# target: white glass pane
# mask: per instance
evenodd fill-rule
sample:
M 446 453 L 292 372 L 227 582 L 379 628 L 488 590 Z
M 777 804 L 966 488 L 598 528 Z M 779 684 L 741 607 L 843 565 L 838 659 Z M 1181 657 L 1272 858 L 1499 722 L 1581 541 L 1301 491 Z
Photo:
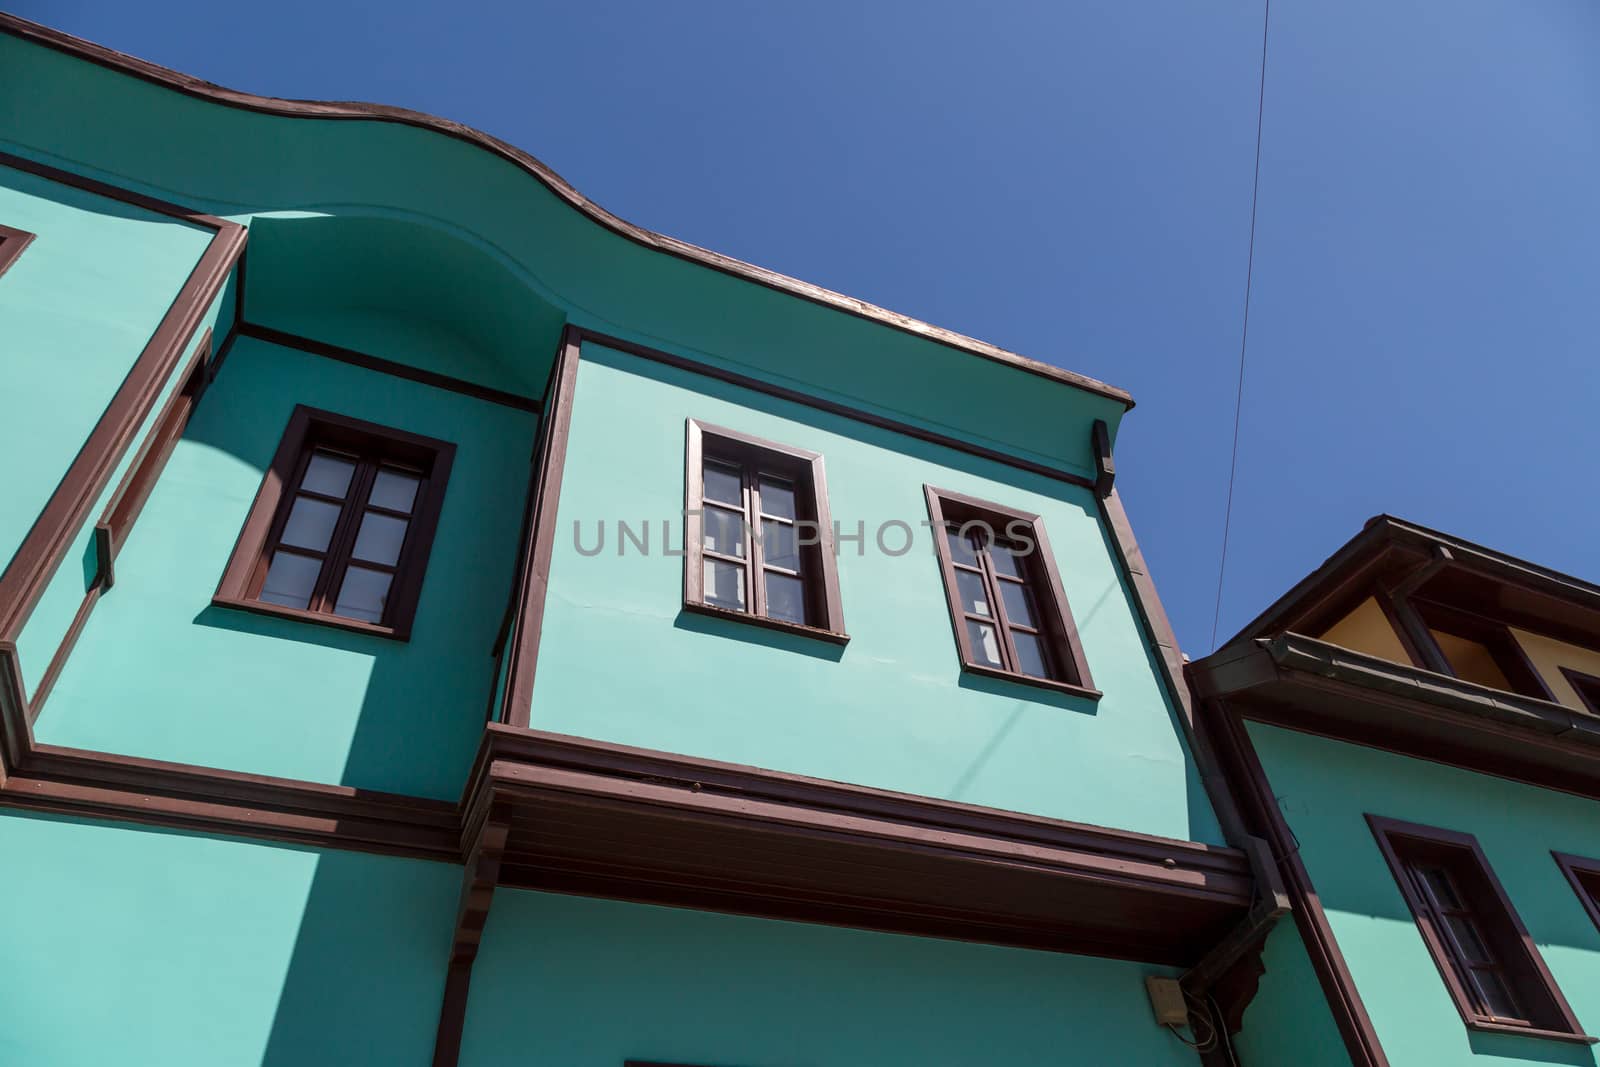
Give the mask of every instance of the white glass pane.
M 351 566 L 347 572 L 335 606 L 335 613 L 344 617 L 374 623 L 381 623 L 392 578 L 390 574 L 371 570 L 357 566 Z
M 353 461 L 321 452 L 315 452 L 310 461 L 301 485 L 305 490 L 341 498 L 345 496 L 355 468 Z
M 742 512 L 733 512 L 708 505 L 703 511 L 702 522 L 702 544 L 704 549 L 741 558 L 745 556 L 745 544 Z
M 801 566 L 796 527 L 769 519 L 762 519 L 762 545 L 765 562 L 769 565 L 799 572 Z
M 742 477 L 739 468 L 727 466 L 708 461 L 703 466 L 704 496 L 706 500 L 722 502 L 739 508 L 743 508 L 742 485 Z
M 1038 636 L 1011 630 L 1012 642 L 1017 655 L 1019 673 L 1040 678 L 1048 678 L 1052 677 L 1044 647 Z
M 381 468 L 375 479 L 369 504 L 397 511 L 411 512 L 420 481 L 417 476 L 389 468 Z
M 992 625 L 967 619 L 966 623 L 973 656 L 977 662 L 999 668 L 1002 664 L 999 652 L 997 632 Z
M 767 570 L 765 574 L 766 612 L 768 617 L 802 624 L 806 622 L 804 590 L 802 581 L 798 578 Z
M 703 575 L 705 602 L 713 606 L 744 611 L 746 600 L 745 580 L 746 570 L 744 566 L 705 558 Z
M 342 508 L 338 505 L 307 497 L 296 497 L 280 541 L 284 544 L 320 552 L 326 551 Z
M 1025 585 L 1011 582 L 999 582 L 1008 623 L 1025 626 L 1036 629 L 1040 627 L 1031 592 Z
M 978 564 L 971 537 L 963 537 L 955 527 L 949 527 L 946 532 L 946 537 L 952 561 L 955 565 L 977 568 Z
M 790 481 L 762 476 L 759 482 L 759 491 L 762 514 L 792 520 L 796 518 L 796 504 L 794 484 Z
M 321 561 L 292 553 L 280 551 L 275 553 L 258 597 L 261 601 L 288 607 L 303 609 L 307 607 L 321 568 Z
M 982 576 L 976 573 L 957 570 L 955 574 L 958 594 L 963 612 L 991 617 L 993 613 L 988 601 L 988 594 Z
M 409 521 L 378 513 L 368 512 L 364 514 L 353 552 L 354 558 L 393 566 L 398 561 Z

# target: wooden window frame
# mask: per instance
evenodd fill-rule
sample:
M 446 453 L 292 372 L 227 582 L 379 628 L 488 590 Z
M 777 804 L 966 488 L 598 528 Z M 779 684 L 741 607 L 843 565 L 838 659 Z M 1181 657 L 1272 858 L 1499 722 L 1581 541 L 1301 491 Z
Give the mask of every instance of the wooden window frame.
M 946 603 L 963 671 L 1093 699 L 1102 697 L 1093 681 L 1041 516 L 924 484 L 924 491 Z M 1034 677 L 1006 667 L 996 668 L 976 658 L 971 647 L 954 566 L 944 532 L 957 521 L 963 525 L 980 521 L 996 532 L 1006 532 L 1019 523 L 1027 527 L 1026 537 L 1034 542 L 1035 550 L 1026 557 L 1029 571 L 1027 582 L 1045 624 L 1040 631 L 1051 656 L 1072 676 L 1070 680 Z M 991 621 L 1001 635 L 1003 663 L 1016 663 L 1002 597 L 993 597 L 995 616 Z
M 1367 821 L 1428 950 L 1465 1025 L 1470 1029 L 1593 1044 L 1598 1040 L 1585 1034 L 1473 835 L 1367 814 Z M 1435 907 L 1424 896 L 1411 872 L 1419 856 L 1436 859 L 1456 885 L 1492 961 L 1472 966 L 1451 935 L 1435 921 Z M 1495 970 L 1529 1017 L 1524 1022 L 1495 1016 L 1480 1006 L 1482 997 L 1466 985 L 1472 969 Z
M 403 641 L 409 640 L 456 450 L 452 443 L 297 404 L 255 498 L 211 603 L 215 605 Z M 257 598 L 311 452 L 317 447 L 378 452 L 386 459 L 411 465 L 425 472 L 412 507 L 409 527 L 395 566 L 382 622 L 377 623 L 265 602 Z M 326 553 L 341 575 L 350 565 L 349 554 L 372 487 L 368 484 L 351 487 Z M 317 588 L 326 590 L 334 583 L 325 563 Z
M 34 233 L 8 226 L 0 225 L 0 275 L 4 274 L 22 254 L 36 237 Z
M 1600 716 L 1600 677 L 1563 666 L 1559 670 L 1587 710 Z
M 1552 850 L 1552 856 L 1566 877 L 1591 921 L 1600 931 L 1600 860 Z
M 733 620 L 839 644 L 847 643 L 838 579 L 834 531 L 829 507 L 824 461 L 820 453 L 784 445 L 691 418 L 687 420 L 684 522 L 684 611 Z M 746 611 L 709 604 L 705 600 L 702 508 L 704 495 L 703 465 L 707 456 L 793 480 L 796 486 L 796 521 L 816 524 L 816 544 L 801 545 L 805 565 L 817 579 L 803 578 L 807 604 L 807 622 L 803 624 L 764 615 L 764 561 L 759 540 L 746 529 Z M 752 516 L 748 484 L 744 516 L 759 525 L 760 516 Z

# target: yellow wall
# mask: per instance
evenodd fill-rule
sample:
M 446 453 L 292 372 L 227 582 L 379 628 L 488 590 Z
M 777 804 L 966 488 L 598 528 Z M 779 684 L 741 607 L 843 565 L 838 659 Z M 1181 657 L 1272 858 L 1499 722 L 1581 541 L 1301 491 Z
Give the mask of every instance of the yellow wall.
M 1321 635 L 1321 639 L 1342 647 L 1401 663 L 1411 663 L 1410 658 L 1375 598 L 1368 597 L 1350 613 Z
M 1489 649 L 1482 643 L 1463 637 L 1430 628 L 1430 632 L 1458 678 L 1478 684 L 1507 691 L 1516 691 L 1494 659 Z
M 1560 703 L 1574 709 L 1587 710 L 1585 705 L 1558 668 L 1565 666 L 1584 674 L 1600 676 L 1600 652 L 1566 643 L 1549 637 L 1511 628 L 1510 632 L 1523 649 L 1551 692 Z

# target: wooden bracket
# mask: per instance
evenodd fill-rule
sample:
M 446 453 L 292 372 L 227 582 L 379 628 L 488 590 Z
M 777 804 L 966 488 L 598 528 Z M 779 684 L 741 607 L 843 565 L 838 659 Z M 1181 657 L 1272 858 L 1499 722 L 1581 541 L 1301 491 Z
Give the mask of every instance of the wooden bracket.
M 461 898 L 450 952 L 432 1067 L 453 1067 L 457 1064 L 464 1027 L 472 967 L 479 949 L 497 883 L 509 830 L 510 807 L 503 803 L 493 803 L 466 860 Z
M 1095 420 L 1091 432 L 1091 446 L 1096 464 L 1096 477 L 1094 487 L 1097 495 L 1104 498 L 1113 487 L 1115 476 L 1115 468 L 1112 453 L 1108 425 L 1102 420 Z

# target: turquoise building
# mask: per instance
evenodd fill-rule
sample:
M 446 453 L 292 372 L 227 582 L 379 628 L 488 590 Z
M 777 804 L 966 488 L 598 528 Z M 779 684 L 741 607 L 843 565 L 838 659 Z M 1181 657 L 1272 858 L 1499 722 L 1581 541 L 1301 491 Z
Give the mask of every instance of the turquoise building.
M 4 359 L 0 439 L 9 456 L 0 515 L 0 839 L 7 857 L 0 953 L 0 1064 L 371 1064 L 754 1067 L 1242 1062 L 1243 1040 L 1287 1040 L 1289 997 L 1334 1027 L 1282 914 L 1289 903 L 1265 844 L 1281 831 L 1237 812 L 1114 485 L 1113 450 L 1130 397 L 1113 387 L 623 223 L 519 150 L 446 120 L 385 107 L 284 102 L 228 91 L 11 17 L 0 17 L 0 314 Z M 1593 938 L 1578 910 L 1558 936 Z M 1293 733 L 1268 760 L 1296 758 Z
M 1269 839 L 1294 912 L 1267 937 L 1260 993 L 1246 1010 L 1236 1044 L 1240 1062 L 1356 1065 L 1595 1064 L 1600 1012 L 1600 587 L 1411 523 L 1381 515 L 1216 652 L 1189 667 L 1205 723 L 1227 770 L 1249 829 Z

